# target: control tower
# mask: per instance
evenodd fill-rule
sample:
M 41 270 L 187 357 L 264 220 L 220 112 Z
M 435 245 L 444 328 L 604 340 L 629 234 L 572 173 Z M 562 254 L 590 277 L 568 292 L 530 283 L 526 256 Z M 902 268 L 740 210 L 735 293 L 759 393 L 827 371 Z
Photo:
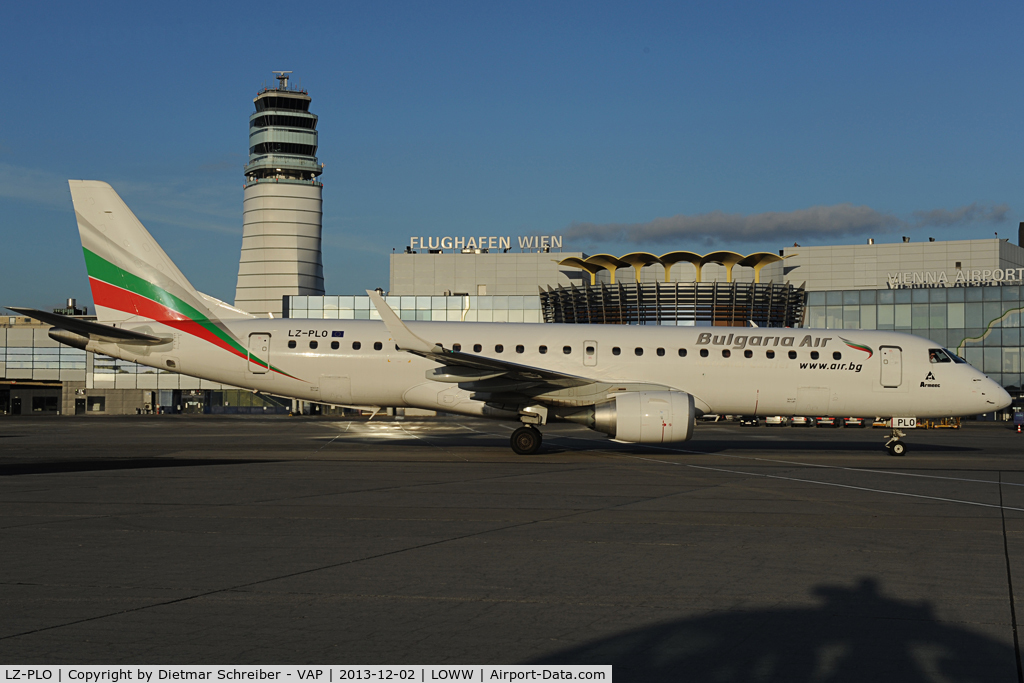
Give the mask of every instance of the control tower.
M 308 111 L 311 99 L 307 92 L 288 85 L 290 71 L 276 71 L 277 88 L 264 88 L 254 99 L 255 111 L 249 118 L 249 160 L 244 170 L 243 235 L 235 301 L 236 307 L 257 315 L 282 316 L 282 297 L 288 295 L 324 295 L 321 243 L 322 223 L 322 184 L 317 180 L 323 170 L 316 157 L 318 138 L 316 128 L 318 117 Z

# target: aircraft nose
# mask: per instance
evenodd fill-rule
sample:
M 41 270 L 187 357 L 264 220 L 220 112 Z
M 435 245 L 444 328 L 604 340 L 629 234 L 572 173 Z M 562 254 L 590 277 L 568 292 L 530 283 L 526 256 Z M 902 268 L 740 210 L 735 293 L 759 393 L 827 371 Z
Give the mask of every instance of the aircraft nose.
M 1011 405 L 1012 401 L 1011 397 L 1005 389 L 993 380 L 989 379 L 984 392 L 983 398 L 991 405 L 985 409 L 988 412 L 1001 410 Z

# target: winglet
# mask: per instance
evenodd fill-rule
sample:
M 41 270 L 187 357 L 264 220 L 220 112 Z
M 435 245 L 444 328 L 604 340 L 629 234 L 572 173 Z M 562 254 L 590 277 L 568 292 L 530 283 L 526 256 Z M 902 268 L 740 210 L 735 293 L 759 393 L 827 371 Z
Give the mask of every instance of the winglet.
M 427 342 L 412 332 L 376 291 L 372 290 L 365 290 L 398 346 L 402 350 L 412 351 L 422 353 L 434 353 L 439 354 L 444 352 L 443 347 Z

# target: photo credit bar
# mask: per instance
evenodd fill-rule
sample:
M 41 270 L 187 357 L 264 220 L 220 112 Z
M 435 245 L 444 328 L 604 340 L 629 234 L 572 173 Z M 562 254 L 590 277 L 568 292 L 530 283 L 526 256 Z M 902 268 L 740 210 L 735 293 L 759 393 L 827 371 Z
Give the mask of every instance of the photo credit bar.
M 122 665 L 112 666 L 90 665 L 3 665 L 1 683 L 16 681 L 23 683 L 123 683 L 127 681 L 143 683 L 178 682 L 268 682 L 305 683 L 394 682 L 427 683 L 434 682 L 512 683 L 542 681 L 598 681 L 604 683 L 613 681 L 613 665 L 300 665 L 278 666 L 250 665 L 229 666 L 211 665 Z

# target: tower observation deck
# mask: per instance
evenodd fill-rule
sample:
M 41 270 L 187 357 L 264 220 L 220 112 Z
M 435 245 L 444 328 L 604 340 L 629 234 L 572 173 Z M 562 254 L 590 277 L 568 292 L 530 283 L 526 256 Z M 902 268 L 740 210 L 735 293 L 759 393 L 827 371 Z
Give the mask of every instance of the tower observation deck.
M 318 140 L 316 115 L 309 112 L 311 98 L 306 91 L 289 86 L 289 71 L 278 71 L 278 87 L 261 89 L 254 100 L 255 110 L 249 117 L 249 160 L 244 170 L 243 233 L 235 306 L 251 313 L 281 316 L 282 297 L 293 295 L 324 295 L 321 245 L 322 225 L 322 184 L 318 179 L 324 169 L 316 157 Z

